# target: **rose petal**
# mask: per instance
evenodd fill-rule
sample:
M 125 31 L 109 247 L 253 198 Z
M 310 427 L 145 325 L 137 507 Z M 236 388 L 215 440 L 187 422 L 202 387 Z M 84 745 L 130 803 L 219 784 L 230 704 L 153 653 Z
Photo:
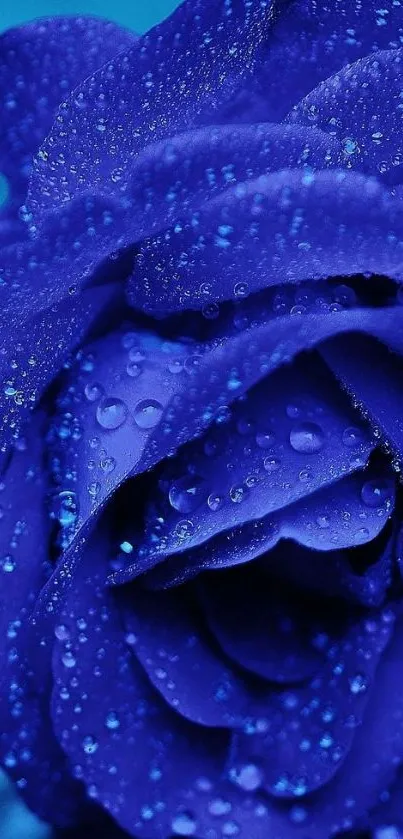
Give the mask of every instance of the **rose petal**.
M 5 443 L 17 435 L 29 410 L 33 408 L 51 381 L 58 373 L 69 352 L 83 339 L 90 325 L 100 314 L 106 305 L 114 300 L 115 289 L 107 286 L 84 292 L 81 296 L 75 297 L 44 310 L 27 321 L 24 329 L 20 329 L 16 337 L 10 322 L 7 332 L 8 339 L 3 351 L 0 369 L 3 387 L 0 397 L 0 429 Z M 14 338 L 11 342 L 10 335 Z
M 342 343 L 336 338 L 324 344 L 321 352 L 327 363 L 370 423 L 381 444 L 394 454 L 396 458 L 395 464 L 396 471 L 400 472 L 400 461 L 403 451 L 403 427 L 401 421 L 403 406 L 403 396 L 401 388 L 402 372 L 402 359 L 397 355 L 390 354 L 385 347 L 365 336 L 353 335 L 345 338 Z
M 257 714 L 262 707 L 264 693 L 246 682 L 242 675 L 233 671 L 231 664 L 224 659 L 220 651 L 214 647 L 206 637 L 205 628 L 194 597 L 185 590 L 150 594 L 137 587 L 125 600 L 124 617 L 126 632 L 126 641 L 144 669 L 151 682 L 172 708 L 179 714 L 200 725 L 211 727 L 239 727 L 246 724 L 247 719 Z
M 378 52 L 361 59 L 325 81 L 297 105 L 287 117 L 288 121 L 317 127 L 340 140 L 352 165 L 361 167 L 368 173 L 381 176 L 383 181 L 392 184 L 401 182 L 403 158 L 399 141 L 403 110 L 403 100 L 401 95 L 403 74 L 403 49 Z
M 223 588 L 217 585 L 217 578 L 211 575 L 205 581 L 201 580 L 202 600 L 208 625 L 225 653 L 234 662 L 246 670 L 273 682 L 284 684 L 306 680 L 318 670 L 328 639 L 328 630 L 332 620 L 314 613 L 315 603 L 309 604 L 307 598 L 304 603 L 295 591 L 283 589 L 249 567 L 246 575 L 243 569 L 226 577 Z
M 24 201 L 33 157 L 51 127 L 57 106 L 75 86 L 121 50 L 129 48 L 135 39 L 135 35 L 106 20 L 89 17 L 51 17 L 38 20 L 7 31 L 0 36 L 0 102 L 2 131 L 0 143 L 0 172 L 8 179 L 10 191 L 7 204 L 15 209 Z
M 260 325 L 243 323 L 241 332 L 236 320 L 232 331 L 202 356 L 192 372 L 192 382 L 185 394 L 178 394 L 173 405 L 169 406 L 160 424 L 150 438 L 148 446 L 139 465 L 139 471 L 150 468 L 163 457 L 165 452 L 173 452 L 194 437 L 202 434 L 222 413 L 223 409 L 248 391 L 251 387 L 278 368 L 290 362 L 300 352 L 310 349 L 332 335 L 355 332 L 372 334 L 396 351 L 403 352 L 403 307 L 398 306 L 379 309 L 358 309 L 312 313 L 296 318 L 283 316 L 264 318 Z
M 236 299 L 274 285 L 337 276 L 376 273 L 399 279 L 403 278 L 402 257 L 402 205 L 388 194 L 376 180 L 353 172 L 339 171 L 303 172 L 289 169 L 235 186 L 208 202 L 195 219 L 144 242 L 128 288 L 129 298 L 137 307 L 149 312 L 200 309 L 206 302 L 204 280 L 208 277 L 211 302 Z
M 239 0 L 230 7 L 222 0 L 213 7 L 204 0 L 186 0 L 171 16 L 140 39 L 135 46 L 108 63 L 97 73 L 90 76 L 60 108 L 54 127 L 36 159 L 30 189 L 30 202 L 38 214 L 91 188 L 106 195 L 120 189 L 112 177 L 117 166 L 124 174 L 134 157 L 148 144 L 198 124 L 207 113 L 214 115 L 252 73 L 262 51 L 263 44 L 272 26 L 273 4 L 270 0 L 252 4 Z
M 289 109 L 327 78 L 358 59 L 376 50 L 391 49 L 401 46 L 402 38 L 401 3 L 394 0 L 386 0 L 380 5 L 377 0 L 366 0 L 365 5 L 353 0 L 340 0 L 337 5 L 328 3 L 324 0 L 294 0 L 282 9 L 269 41 L 264 60 L 260 66 L 254 90 L 259 98 L 260 118 L 278 122 L 284 117 Z M 248 101 L 254 95 L 249 86 Z M 237 101 L 234 108 L 235 115 L 239 109 Z
M 380 617 L 359 622 L 340 640 L 332 644 L 328 650 L 326 663 L 307 688 L 296 689 L 279 695 L 278 701 L 274 700 L 266 716 L 262 719 L 258 730 L 233 734 L 233 765 L 235 769 L 249 763 L 261 766 L 263 786 L 274 796 L 281 798 L 299 797 L 315 790 L 331 779 L 347 756 L 357 728 L 360 724 L 368 701 L 380 657 L 391 637 L 392 628 Z
M 83 801 L 79 785 L 71 779 L 66 769 L 66 761 L 54 737 L 48 711 L 50 692 L 50 643 L 43 640 L 40 627 L 29 626 L 28 621 L 40 588 L 51 572 L 48 557 L 48 523 L 45 499 L 47 489 L 43 465 L 44 416 L 36 413 L 27 427 L 27 437 L 19 440 L 3 480 L 1 531 L 4 554 L 1 562 L 2 592 L 0 615 L 3 641 L 1 674 L 2 688 L 0 695 L 0 760 L 30 807 L 45 820 L 61 826 L 76 820 Z
M 395 489 L 390 474 L 383 469 L 370 468 L 366 473 L 358 473 L 260 520 L 250 522 L 222 532 L 213 539 L 189 551 L 185 551 L 185 527 L 183 551 L 173 556 L 168 566 L 168 575 L 165 568 L 166 559 L 141 552 L 135 553 L 131 562 L 123 553 L 120 557 L 121 568 L 111 574 L 110 581 L 114 584 L 124 583 L 154 568 L 152 580 L 155 586 L 178 584 L 206 569 L 218 569 L 248 562 L 274 548 L 281 539 L 291 539 L 314 550 L 326 551 L 365 544 L 376 538 L 385 526 L 393 509 Z M 378 487 L 381 497 L 385 490 L 384 502 L 380 507 L 371 505 L 377 497 Z M 125 534 L 130 545 L 130 534 Z
M 332 638 L 336 637 L 342 626 L 345 614 L 342 604 L 307 596 L 307 592 L 301 592 L 297 586 L 284 585 L 270 575 L 270 554 L 266 570 L 262 563 L 236 569 L 217 580 L 217 576 L 213 574 L 200 578 L 199 587 L 208 625 L 225 653 L 234 662 L 243 668 L 271 681 L 285 684 L 310 679 L 319 669 Z M 305 567 L 300 556 L 299 575 L 305 576 Z M 166 591 L 159 602 L 165 603 Z M 291 554 L 294 546 L 288 545 L 288 550 Z
M 364 425 L 357 419 L 348 402 L 329 378 L 327 368 L 318 363 L 313 355 L 267 378 L 247 395 L 233 410 L 232 417 L 228 409 L 217 421 L 221 424 L 211 429 L 202 439 L 186 447 L 183 453 L 158 476 L 160 491 L 153 492 L 146 516 L 141 553 L 156 557 L 194 548 L 220 532 L 268 516 L 334 482 L 365 465 L 372 448 L 370 437 Z M 184 520 L 187 526 L 184 534 Z
M 197 795 L 197 780 L 204 775 L 218 775 L 224 762 L 227 737 L 223 731 L 208 732 L 182 720 L 163 705 L 147 682 L 124 639 L 124 630 L 115 599 L 105 592 L 99 570 L 102 566 L 103 546 L 96 543 L 90 549 L 90 560 L 82 566 L 67 597 L 60 618 L 63 624 L 65 640 L 56 639 L 53 665 L 55 680 L 52 708 L 54 726 L 61 743 L 76 771 L 86 784 L 92 799 L 99 802 L 130 834 L 149 839 L 170 835 L 176 810 Z M 78 702 L 81 710 L 79 716 L 74 712 Z
M 56 416 L 52 423 L 49 443 L 57 458 L 54 479 L 64 491 L 74 491 L 77 497 L 75 520 L 68 523 L 62 542 L 63 547 L 67 546 L 73 537 L 83 536 L 88 525 L 123 481 L 137 472 L 138 465 L 153 429 L 160 422 L 164 409 L 174 398 L 177 391 L 186 388 L 188 377 L 185 367 L 195 354 L 197 347 L 193 342 L 165 341 L 157 335 L 129 324 L 89 345 L 81 352 L 66 385 L 58 399 Z

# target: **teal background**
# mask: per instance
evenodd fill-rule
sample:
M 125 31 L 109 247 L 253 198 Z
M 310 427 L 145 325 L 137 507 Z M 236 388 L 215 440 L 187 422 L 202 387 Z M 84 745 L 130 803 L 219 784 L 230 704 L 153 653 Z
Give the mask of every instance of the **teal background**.
M 41 16 L 68 14 L 90 14 L 106 17 L 141 34 L 169 14 L 179 5 L 179 0 L 0 0 L 0 31 Z M 17 798 L 14 791 L 6 778 L 2 778 L 0 772 L 0 839 L 50 839 L 51 831 L 30 814 Z M 0 202 L 2 186 L 0 181 Z
M 0 31 L 20 23 L 42 16 L 62 14 L 89 14 L 103 16 L 111 19 L 138 32 L 144 32 L 171 12 L 179 4 L 179 0 L 0 0 Z

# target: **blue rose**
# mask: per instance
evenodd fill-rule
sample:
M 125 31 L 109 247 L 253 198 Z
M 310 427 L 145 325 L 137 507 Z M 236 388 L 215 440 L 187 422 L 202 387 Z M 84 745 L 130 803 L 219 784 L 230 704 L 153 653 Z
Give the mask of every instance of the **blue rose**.
M 1 37 L 0 95 L 1 115 L 0 162 L 5 196 L 0 217 L 1 366 L 1 623 L 0 760 L 31 808 L 55 828 L 85 826 L 92 836 L 122 831 L 139 839 L 193 836 L 197 839 L 326 839 L 350 831 L 373 830 L 377 839 L 397 839 L 403 829 L 402 785 L 403 735 L 401 585 L 401 493 L 403 334 L 403 2 L 397 0 L 303 0 L 186 0 L 170 18 L 141 38 L 91 18 L 55 18 L 10 31 Z

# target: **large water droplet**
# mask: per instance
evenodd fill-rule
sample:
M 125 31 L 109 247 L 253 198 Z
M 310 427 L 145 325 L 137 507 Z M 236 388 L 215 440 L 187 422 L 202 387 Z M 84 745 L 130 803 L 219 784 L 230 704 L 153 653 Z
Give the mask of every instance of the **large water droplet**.
M 96 414 L 97 420 L 101 427 L 107 430 L 115 430 L 124 424 L 128 415 L 128 409 L 125 403 L 120 398 L 104 398 L 97 408 Z
M 189 513 L 196 509 L 206 498 L 207 492 L 204 480 L 200 476 L 188 475 L 174 481 L 171 486 L 169 492 L 169 500 L 172 507 L 179 512 L 184 513 Z
M 159 422 L 162 416 L 163 410 L 163 406 L 158 401 L 151 399 L 146 399 L 139 402 L 135 408 L 133 415 L 137 426 L 142 429 L 146 430 L 155 427 Z
M 374 508 L 382 506 L 391 495 L 391 483 L 387 480 L 375 479 L 364 482 L 361 492 L 361 499 L 366 506 Z
M 351 448 L 358 446 L 362 441 L 362 433 L 360 429 L 352 426 L 347 428 L 343 431 L 342 438 L 343 444 L 348 447 Z
M 312 454 L 317 452 L 323 447 L 325 440 L 325 436 L 321 427 L 315 423 L 306 421 L 294 426 L 290 433 L 290 443 L 293 449 L 297 452 L 307 454 Z

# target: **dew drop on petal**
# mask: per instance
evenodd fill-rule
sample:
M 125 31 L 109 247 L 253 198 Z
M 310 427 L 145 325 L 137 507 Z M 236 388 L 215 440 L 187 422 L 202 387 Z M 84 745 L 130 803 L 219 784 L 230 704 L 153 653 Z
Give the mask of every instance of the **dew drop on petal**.
M 346 428 L 343 432 L 342 437 L 342 441 L 344 445 L 350 448 L 356 447 L 361 443 L 362 439 L 362 433 L 359 428 L 351 426 Z
M 218 495 L 214 493 L 213 493 L 208 496 L 207 503 L 209 507 L 213 512 L 217 511 L 221 507 L 223 503 L 223 498 Z
M 248 763 L 235 770 L 233 774 L 231 773 L 232 778 L 238 786 L 246 792 L 252 792 L 258 789 L 262 785 L 263 779 L 262 769 L 253 763 Z
M 179 512 L 184 513 L 189 513 L 196 509 L 206 498 L 207 493 L 204 480 L 199 476 L 189 475 L 174 481 L 169 490 L 169 500 L 172 507 Z
M 84 391 L 86 399 L 90 402 L 94 402 L 101 398 L 102 394 L 103 394 L 103 390 L 101 385 L 97 383 L 86 384 Z
M 377 479 L 366 481 L 364 484 L 361 491 L 361 499 L 366 506 L 374 508 L 382 506 L 391 495 L 391 485 L 389 481 Z
M 278 458 L 269 456 L 264 459 L 263 464 L 265 470 L 269 473 L 275 472 L 276 471 L 280 468 L 281 462 Z
M 94 737 L 90 735 L 88 735 L 83 738 L 82 745 L 84 752 L 89 755 L 94 754 L 98 748 L 98 744 Z
M 259 431 L 256 435 L 256 443 L 259 448 L 264 449 L 268 449 L 273 446 L 275 438 L 274 433 L 270 431 Z
M 140 428 L 145 430 L 153 428 L 158 424 L 162 416 L 163 410 L 163 406 L 158 401 L 151 399 L 143 399 L 135 407 L 133 415 L 136 425 Z
M 188 837 L 194 835 L 196 830 L 196 822 L 192 814 L 188 811 L 184 811 L 175 815 L 172 821 L 171 826 L 176 835 Z
M 322 428 L 316 423 L 306 421 L 296 425 L 291 429 L 290 436 L 290 443 L 293 449 L 298 453 L 311 454 L 315 453 L 321 450 L 325 441 L 325 436 Z
M 120 398 L 104 398 L 97 408 L 96 415 L 99 425 L 106 430 L 115 430 L 122 426 L 126 420 L 128 415 L 128 409 L 125 403 Z

